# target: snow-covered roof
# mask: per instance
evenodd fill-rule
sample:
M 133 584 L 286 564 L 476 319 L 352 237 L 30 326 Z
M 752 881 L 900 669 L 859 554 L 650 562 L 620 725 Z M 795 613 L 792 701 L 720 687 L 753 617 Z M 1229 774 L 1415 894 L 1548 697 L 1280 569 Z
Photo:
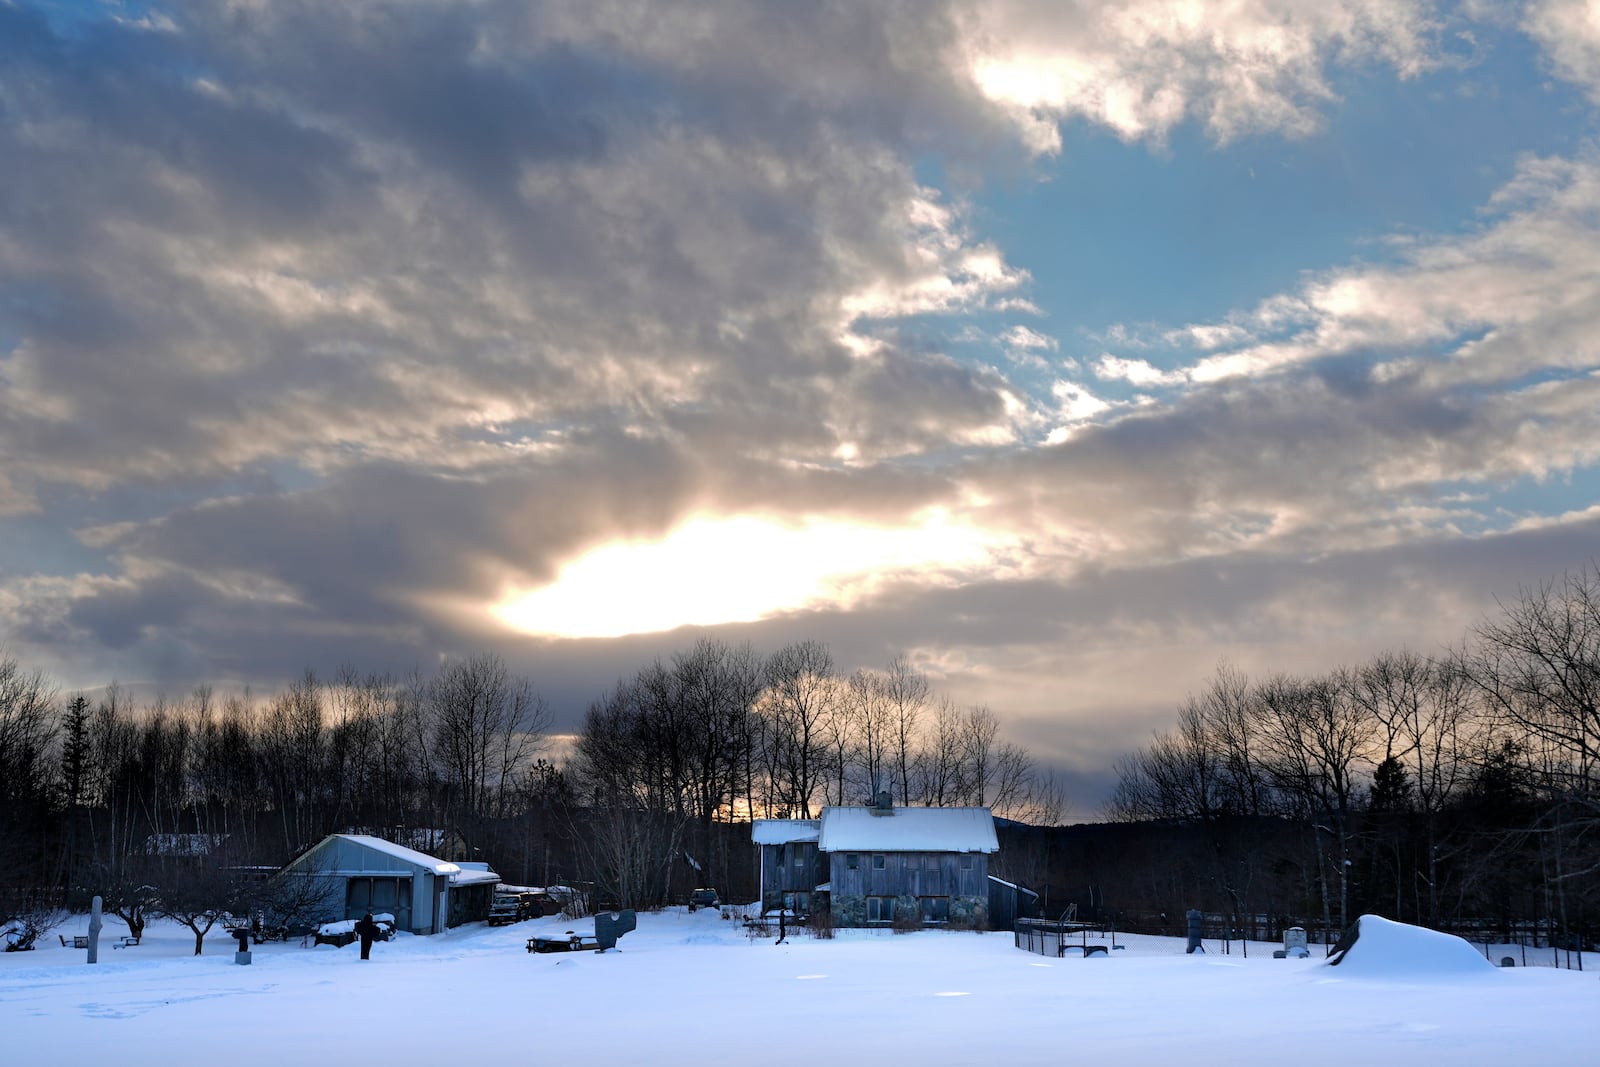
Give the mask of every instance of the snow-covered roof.
M 461 869 L 456 863 L 441 860 L 410 848 L 374 836 L 350 834 L 340 834 L 335 836 L 388 855 L 413 865 L 424 868 L 437 875 L 454 875 L 460 873 Z
M 988 880 L 1016 891 L 1019 891 L 1033 897 L 1037 898 L 1040 894 L 1027 888 L 997 877 L 993 875 L 989 875 Z
M 819 849 L 830 852 L 849 851 L 976 852 L 993 853 L 999 849 L 991 811 L 987 807 L 895 808 L 886 812 L 866 807 L 827 807 L 822 812 Z
M 820 833 L 820 820 L 784 819 L 759 819 L 752 822 L 752 841 L 758 845 L 774 845 L 817 841 Z
M 450 884 L 454 886 L 461 886 L 481 884 L 498 884 L 499 876 L 496 872 L 486 869 L 464 869 L 450 876 Z

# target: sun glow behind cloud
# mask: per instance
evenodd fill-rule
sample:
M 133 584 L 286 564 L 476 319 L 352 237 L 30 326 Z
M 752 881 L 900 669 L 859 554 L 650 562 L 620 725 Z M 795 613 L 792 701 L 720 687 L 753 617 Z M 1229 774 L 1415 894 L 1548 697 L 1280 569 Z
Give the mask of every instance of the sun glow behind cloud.
M 596 548 L 563 567 L 554 582 L 537 590 L 517 590 L 491 609 L 496 618 L 513 629 L 532 634 L 573 638 L 613 637 L 670 630 L 682 626 L 748 622 L 812 607 L 850 606 L 890 580 L 916 575 L 921 581 L 937 580 L 940 571 L 962 574 L 986 563 L 999 543 L 994 534 L 951 522 L 942 511 L 933 511 L 918 524 L 896 527 L 868 526 L 828 520 L 785 523 L 759 517 L 701 518 L 684 523 L 659 541 L 615 542 Z

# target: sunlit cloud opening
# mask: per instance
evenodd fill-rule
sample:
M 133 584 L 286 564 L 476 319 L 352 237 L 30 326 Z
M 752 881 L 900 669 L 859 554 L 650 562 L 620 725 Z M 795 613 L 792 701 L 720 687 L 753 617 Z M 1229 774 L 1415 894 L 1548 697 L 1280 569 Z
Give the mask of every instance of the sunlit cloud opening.
M 811 607 L 850 607 L 890 581 L 914 576 L 925 581 L 952 580 L 987 563 L 1000 546 L 996 534 L 952 522 L 943 511 L 933 511 L 915 525 L 884 527 L 823 520 L 784 523 L 758 517 L 704 518 L 686 522 L 658 541 L 614 542 L 592 550 L 562 567 L 555 582 L 534 590 L 517 590 L 490 610 L 503 624 L 525 633 L 573 638 L 609 637 L 666 631 L 683 626 L 749 622 Z

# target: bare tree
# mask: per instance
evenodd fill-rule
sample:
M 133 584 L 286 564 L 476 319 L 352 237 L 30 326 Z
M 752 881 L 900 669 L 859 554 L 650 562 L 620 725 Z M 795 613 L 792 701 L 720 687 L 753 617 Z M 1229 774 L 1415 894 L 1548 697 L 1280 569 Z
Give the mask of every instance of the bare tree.
M 964 749 L 963 716 L 957 707 L 946 698 L 941 697 L 934 704 L 932 727 L 926 734 L 916 761 L 920 798 L 925 805 L 938 807 L 960 804 L 962 789 L 962 761 Z
M 825 772 L 825 747 L 838 707 L 833 660 L 825 645 L 805 640 L 785 646 L 769 657 L 765 666 L 765 687 L 758 706 L 768 720 L 773 757 L 774 787 L 780 806 L 799 818 L 809 818 Z
M 1336 850 L 1331 858 L 1339 881 L 1339 929 L 1348 926 L 1352 823 L 1361 772 L 1370 765 L 1371 748 L 1377 724 L 1351 697 L 1352 683 L 1348 671 L 1306 681 L 1277 677 L 1260 687 L 1260 718 L 1268 770 L 1278 788 L 1294 799 L 1312 829 L 1324 898 L 1325 922 L 1330 922 L 1326 869 L 1329 859 L 1315 833 L 1328 833 Z
M 883 677 L 884 696 L 888 705 L 888 737 L 893 768 L 897 774 L 901 801 L 908 804 L 912 797 L 911 773 L 915 761 L 916 741 L 923 712 L 929 700 L 930 686 L 927 676 L 911 667 L 904 656 L 897 655 L 890 663 Z
M 842 720 L 847 726 L 850 746 L 859 774 L 857 791 L 863 799 L 872 800 L 889 784 L 891 755 L 895 731 L 895 708 L 891 697 L 889 677 L 875 672 L 858 669 L 849 676 L 844 687 Z
M 541 749 L 550 720 L 549 709 L 527 679 L 511 675 L 501 658 L 493 655 L 479 655 L 445 662 L 426 689 L 434 762 L 449 791 L 448 809 L 456 826 L 471 842 L 481 835 L 484 822 L 501 816 L 516 784 Z
M 44 838 L 53 798 L 55 775 L 52 747 L 59 728 L 55 717 L 54 688 L 41 672 L 25 670 L 18 662 L 0 653 L 0 869 L 5 869 L 15 885 L 18 878 L 44 879 Z

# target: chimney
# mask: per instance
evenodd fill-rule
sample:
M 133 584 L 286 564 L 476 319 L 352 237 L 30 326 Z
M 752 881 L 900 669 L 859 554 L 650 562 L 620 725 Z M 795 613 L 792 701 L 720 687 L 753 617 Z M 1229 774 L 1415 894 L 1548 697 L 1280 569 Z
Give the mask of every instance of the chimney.
M 874 816 L 885 816 L 893 814 L 892 794 L 887 791 L 880 791 L 876 795 L 871 811 Z

